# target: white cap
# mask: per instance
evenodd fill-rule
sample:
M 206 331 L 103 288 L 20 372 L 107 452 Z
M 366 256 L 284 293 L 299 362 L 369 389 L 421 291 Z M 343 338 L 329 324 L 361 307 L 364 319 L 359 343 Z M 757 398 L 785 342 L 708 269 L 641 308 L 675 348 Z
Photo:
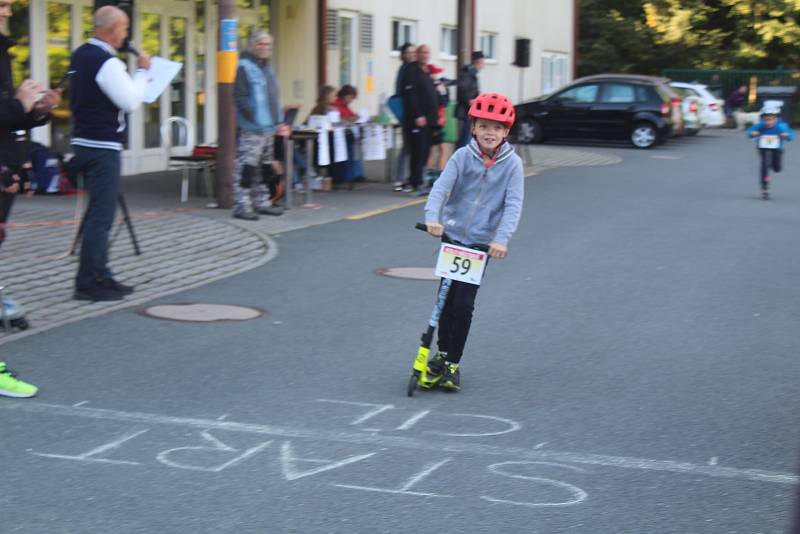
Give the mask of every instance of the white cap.
M 765 103 L 761 110 L 761 115 L 781 115 L 781 108 L 773 104 L 769 104 Z

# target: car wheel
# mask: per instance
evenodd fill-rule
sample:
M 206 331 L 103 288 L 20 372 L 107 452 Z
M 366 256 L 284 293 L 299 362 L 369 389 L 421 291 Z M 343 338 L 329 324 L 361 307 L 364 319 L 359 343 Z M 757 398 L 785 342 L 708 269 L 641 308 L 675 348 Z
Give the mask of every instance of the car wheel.
M 635 147 L 645 149 L 654 146 L 658 140 L 658 134 L 654 126 L 650 123 L 645 122 L 641 122 L 634 125 L 630 138 Z
M 527 117 L 520 119 L 518 124 L 516 138 L 517 136 L 517 142 L 527 144 L 540 143 L 543 139 L 543 129 L 540 123 L 534 119 Z

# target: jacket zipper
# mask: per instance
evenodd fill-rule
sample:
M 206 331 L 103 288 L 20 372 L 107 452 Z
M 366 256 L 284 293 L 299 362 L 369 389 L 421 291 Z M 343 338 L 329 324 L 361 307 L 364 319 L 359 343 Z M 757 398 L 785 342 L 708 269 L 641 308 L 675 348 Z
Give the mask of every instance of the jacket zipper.
M 489 169 L 486 167 L 480 181 L 478 193 L 476 198 L 474 202 L 474 206 L 472 212 L 464 229 L 464 233 L 465 237 L 469 234 L 469 229 L 470 229 L 478 208 L 480 204 L 480 201 L 485 182 L 486 177 Z

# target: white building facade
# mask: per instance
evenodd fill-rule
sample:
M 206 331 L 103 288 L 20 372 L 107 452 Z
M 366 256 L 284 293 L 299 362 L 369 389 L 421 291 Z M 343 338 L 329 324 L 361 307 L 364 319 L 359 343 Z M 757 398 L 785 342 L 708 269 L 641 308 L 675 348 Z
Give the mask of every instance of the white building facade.
M 352 108 L 376 114 L 383 99 L 391 95 L 400 63 L 398 49 L 405 41 L 431 46 L 433 63 L 445 69 L 444 77 L 457 77 L 458 19 L 459 2 L 474 8 L 473 50 L 482 50 L 487 57 L 486 66 L 479 76 L 481 90 L 505 93 L 516 102 L 547 93 L 571 81 L 574 73 L 576 0 L 237 0 L 238 32 L 242 41 L 255 25 L 269 30 L 275 35 L 275 64 L 284 103 L 301 106 L 300 118 L 306 117 L 322 84 L 356 86 L 359 96 Z M 123 172 L 130 175 L 166 169 L 167 155 L 158 131 L 169 116 L 184 116 L 194 125 L 198 144 L 217 142 L 216 57 L 219 21 L 217 0 L 133 0 L 133 39 L 140 49 L 182 62 L 185 66 L 172 85 L 155 104 L 144 106 L 130 117 L 130 133 L 123 159 Z M 67 70 L 70 52 L 86 40 L 92 31 L 93 0 L 16 0 L 10 28 L 3 29 L 20 43 L 12 51 L 16 57 L 16 82 L 27 76 L 45 84 L 54 85 Z M 51 125 L 34 130 L 34 139 L 65 153 L 69 151 L 70 115 L 64 105 Z M 513 65 L 517 39 L 530 40 L 530 67 L 522 68 Z

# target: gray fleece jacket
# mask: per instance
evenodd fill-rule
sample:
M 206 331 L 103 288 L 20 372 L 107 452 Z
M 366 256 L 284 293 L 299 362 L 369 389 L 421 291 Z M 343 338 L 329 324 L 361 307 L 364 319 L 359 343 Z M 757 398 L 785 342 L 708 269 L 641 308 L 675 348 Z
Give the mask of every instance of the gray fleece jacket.
M 473 139 L 470 144 L 456 151 L 435 183 L 425 206 L 426 222 L 443 224 L 445 232 L 450 238 L 468 245 L 485 244 L 492 242 L 506 245 L 517 227 L 520 218 L 524 194 L 524 174 L 522 161 L 508 142 L 502 145 L 494 163 L 488 168 L 484 163 L 477 142 Z

